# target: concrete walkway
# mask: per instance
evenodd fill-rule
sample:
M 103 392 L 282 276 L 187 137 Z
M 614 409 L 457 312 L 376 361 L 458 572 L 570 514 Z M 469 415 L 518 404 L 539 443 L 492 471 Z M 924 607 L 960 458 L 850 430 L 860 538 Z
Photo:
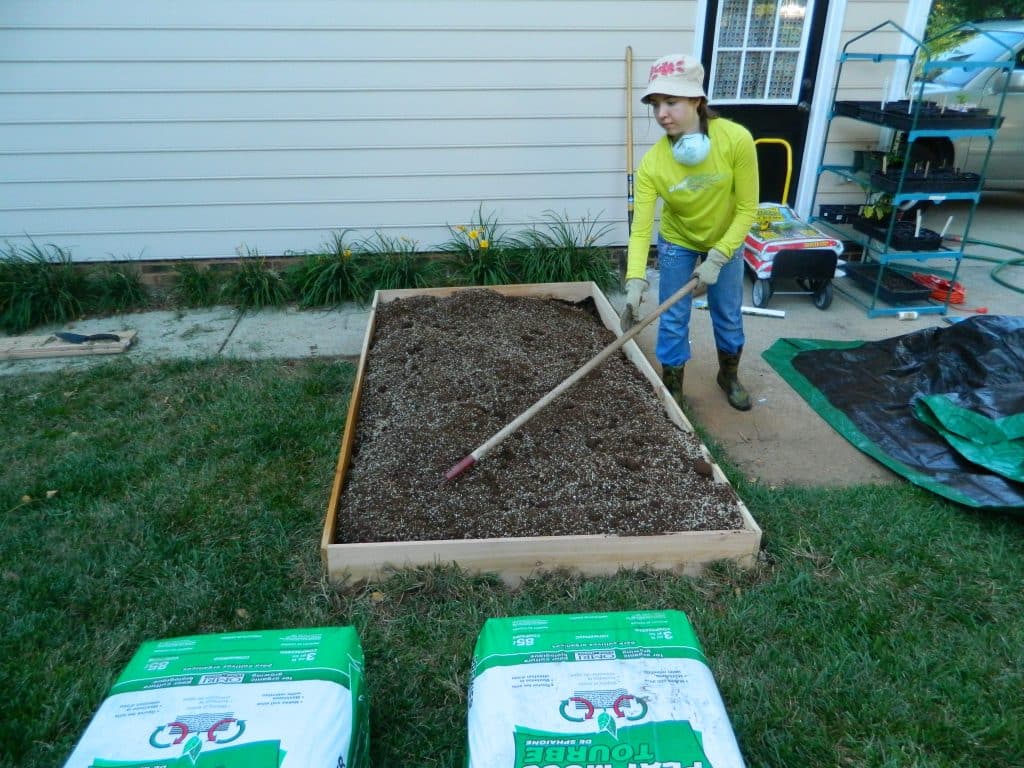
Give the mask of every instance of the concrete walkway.
M 127 357 L 138 363 L 173 358 L 193 359 L 219 356 L 244 359 L 359 356 L 370 311 L 355 305 L 345 305 L 333 310 L 299 310 L 293 307 L 240 313 L 233 307 L 216 307 L 198 310 L 135 313 L 104 318 L 91 318 L 63 325 L 33 329 L 31 335 L 41 335 L 58 330 L 70 330 L 83 334 L 136 330 L 138 342 L 122 354 L 16 360 L 0 362 L 0 375 L 39 371 L 70 370 Z
M 698 422 L 748 477 L 779 485 L 842 486 L 900 480 L 889 470 L 853 447 L 829 426 L 762 360 L 761 353 L 781 337 L 872 341 L 946 323 L 942 315 L 928 315 L 904 322 L 895 318 L 869 318 L 863 307 L 837 291 L 832 306 L 823 311 L 815 308 L 809 296 L 775 294 L 767 308 L 785 310 L 785 319 L 751 316 L 745 318 L 746 345 L 740 376 L 754 397 L 754 410 L 743 414 L 730 408 L 715 383 L 717 360 L 707 311 L 694 310 L 691 327 L 694 358 L 687 366 L 686 389 L 691 419 Z M 63 329 L 85 334 L 137 330 L 138 343 L 121 355 L 7 361 L 0 363 L 0 376 L 52 370 L 69 371 L 121 358 L 142 362 L 171 358 L 199 358 L 221 356 L 246 359 L 360 356 L 369 310 L 352 305 L 327 311 L 286 309 L 242 313 L 228 307 L 186 312 L 163 311 L 84 320 L 64 326 L 32 330 L 33 336 Z M 1024 315 L 1024 296 L 994 282 L 989 276 L 994 264 L 965 259 L 958 278 L 967 291 L 965 307 L 986 307 L 990 313 Z M 976 214 L 971 234 L 974 239 L 1012 244 L 1019 243 L 1022 194 L 988 194 Z M 947 203 L 930 210 L 924 225 L 939 231 L 951 213 L 962 223 L 967 215 L 963 204 Z M 641 347 L 654 364 L 655 323 L 637 339 Z M 1002 250 L 972 246 L 967 253 L 1004 259 L 1014 255 Z M 649 311 L 656 304 L 657 270 L 650 270 L 651 292 L 643 308 Z M 1004 279 L 1024 286 L 1024 269 L 1004 272 Z M 616 306 L 622 306 L 622 294 L 608 296 Z M 952 268 L 942 260 L 922 266 Z M 748 279 L 746 304 L 752 304 Z M 951 310 L 952 317 L 971 313 Z M 836 285 L 845 285 L 845 278 L 837 278 Z

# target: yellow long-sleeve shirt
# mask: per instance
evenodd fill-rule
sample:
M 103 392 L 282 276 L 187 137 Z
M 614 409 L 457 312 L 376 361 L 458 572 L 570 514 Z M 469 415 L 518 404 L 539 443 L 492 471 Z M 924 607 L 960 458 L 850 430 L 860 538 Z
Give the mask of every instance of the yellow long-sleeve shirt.
M 673 159 L 670 140 L 666 136 L 645 153 L 635 174 L 634 215 L 628 249 L 626 278 L 644 278 L 658 197 L 663 201 L 659 233 L 670 242 L 702 253 L 714 248 L 729 256 L 740 246 L 754 221 L 759 200 L 759 183 L 756 151 L 751 134 L 743 126 L 723 118 L 709 120 L 708 131 L 711 147 L 705 160 L 694 166 L 684 166 Z

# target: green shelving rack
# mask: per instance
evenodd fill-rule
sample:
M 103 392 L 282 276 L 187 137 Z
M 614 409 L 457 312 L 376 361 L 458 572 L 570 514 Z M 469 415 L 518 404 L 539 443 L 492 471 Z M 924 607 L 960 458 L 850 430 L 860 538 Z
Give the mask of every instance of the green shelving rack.
M 956 64 L 968 68 L 995 68 L 1010 71 L 1014 66 L 1011 49 L 993 36 L 970 23 L 959 24 L 926 41 L 920 41 L 896 23 L 888 20 L 850 39 L 842 48 L 832 93 L 831 108 L 813 195 L 816 205 L 823 174 L 832 174 L 860 185 L 866 194 L 889 193 L 891 210 L 872 236 L 865 233 L 864 222 L 859 222 L 860 229 L 814 214 L 811 221 L 848 241 L 859 242 L 863 251 L 862 262 L 856 266 L 848 262 L 848 275 L 857 277 L 864 291 L 857 292 L 836 282 L 835 289 L 865 308 L 870 317 L 891 316 L 912 310 L 920 314 L 947 314 L 950 299 L 940 302 L 928 298 L 929 290 L 921 289 L 920 296 L 887 287 L 886 279 L 893 274 L 915 286 L 899 269 L 902 262 L 925 262 L 938 259 L 952 259 L 955 263 L 950 283 L 955 283 L 975 211 L 979 202 L 993 142 L 1001 122 L 1006 89 L 998 95 L 998 108 L 981 115 L 964 113 L 958 109 L 943 107 L 937 115 L 932 104 L 925 101 L 925 82 L 928 71 L 949 66 L 948 62 L 934 59 L 933 51 L 940 51 L 951 36 L 972 29 L 991 38 L 1009 54 L 1005 61 L 964 61 Z M 903 162 L 897 176 L 873 174 L 849 165 L 824 164 L 824 153 L 836 119 L 861 121 L 903 134 Z M 909 161 L 914 141 L 929 138 L 956 139 L 965 136 L 986 138 L 988 144 L 979 173 L 965 179 L 936 179 L 918 178 Z M 907 74 L 904 90 L 909 100 L 898 102 L 899 114 L 884 102 L 850 102 L 837 99 L 846 64 L 856 61 L 873 63 L 906 62 Z M 921 251 L 921 236 L 901 237 L 900 207 L 926 200 L 938 203 L 948 200 L 970 201 L 964 229 L 955 249 L 931 236 Z M 882 53 L 859 50 L 875 35 L 895 32 L 913 44 L 908 53 Z M 912 88 L 915 72 L 921 76 Z

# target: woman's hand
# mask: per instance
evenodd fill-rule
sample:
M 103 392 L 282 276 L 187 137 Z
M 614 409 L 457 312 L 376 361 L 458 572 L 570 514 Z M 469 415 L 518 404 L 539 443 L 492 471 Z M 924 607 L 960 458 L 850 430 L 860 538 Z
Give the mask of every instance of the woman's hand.
M 620 316 L 620 325 L 623 332 L 627 332 L 639 319 L 639 307 L 642 301 L 643 295 L 649 285 L 645 279 L 631 278 L 626 281 L 625 289 L 626 295 L 626 304 Z
M 717 281 L 721 270 L 724 265 L 729 262 L 730 258 L 716 249 L 712 248 L 708 253 L 704 261 L 695 269 L 694 274 L 699 280 L 699 284 L 710 285 L 714 285 Z

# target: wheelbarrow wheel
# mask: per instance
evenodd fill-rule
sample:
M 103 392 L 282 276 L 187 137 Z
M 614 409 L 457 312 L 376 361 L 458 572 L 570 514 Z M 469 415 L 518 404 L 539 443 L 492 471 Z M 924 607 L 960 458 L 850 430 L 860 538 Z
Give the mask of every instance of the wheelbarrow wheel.
M 756 278 L 752 287 L 752 300 L 754 305 L 759 308 L 765 307 L 771 298 L 773 291 L 771 281 L 767 279 Z
M 833 298 L 833 287 L 831 281 L 826 281 L 822 284 L 816 285 L 813 295 L 813 300 L 814 304 L 818 309 L 823 310 L 827 309 L 831 305 Z

